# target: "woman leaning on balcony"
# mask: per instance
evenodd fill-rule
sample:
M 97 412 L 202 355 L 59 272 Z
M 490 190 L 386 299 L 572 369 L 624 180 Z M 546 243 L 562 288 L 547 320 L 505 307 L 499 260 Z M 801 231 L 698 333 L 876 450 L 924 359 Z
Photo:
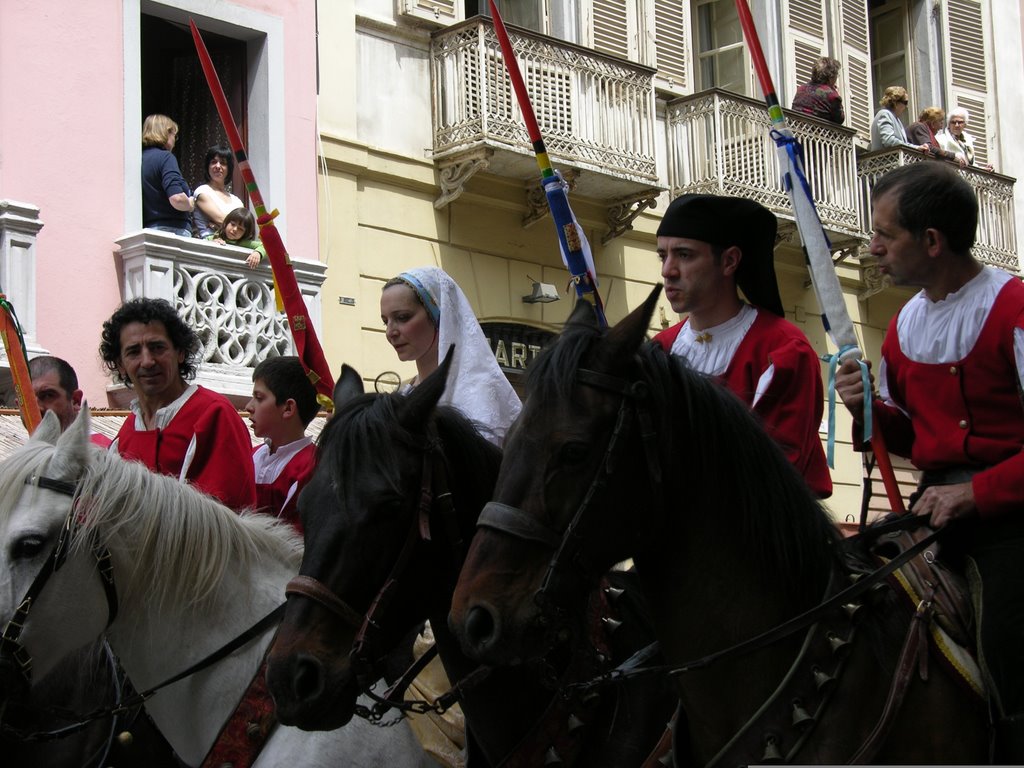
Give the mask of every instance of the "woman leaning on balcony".
M 965 130 L 969 120 L 969 113 L 967 109 L 962 107 L 955 107 L 949 111 L 947 127 L 939 131 L 936 137 L 943 148 L 953 153 L 961 165 L 966 165 L 981 168 L 987 171 L 993 171 L 993 165 L 986 163 L 976 163 L 974 137 Z
M 799 86 L 792 102 L 792 110 L 841 125 L 845 119 L 842 99 L 836 87 L 841 63 L 832 57 L 822 57 L 813 65 L 811 78 L 809 83 Z
M 204 173 L 205 183 L 197 187 L 195 191 L 196 209 L 194 213 L 194 227 L 197 237 L 208 238 L 214 235 L 222 225 L 225 217 L 234 210 L 246 207 L 242 200 L 227 190 L 234 170 L 234 159 L 230 148 L 222 146 L 213 146 L 207 151 L 204 164 Z
M 911 144 L 908 140 L 906 130 L 901 119 L 907 108 L 909 101 L 909 97 L 906 89 L 900 86 L 891 86 L 886 89 L 880 102 L 881 109 L 876 113 L 871 126 L 871 151 L 894 147 L 906 147 L 929 153 L 929 144 Z
M 143 227 L 171 232 L 186 237 L 191 237 L 190 215 L 195 204 L 175 157 L 172 153 L 178 133 L 178 125 L 166 115 L 154 114 L 145 118 L 142 133 L 142 213 Z

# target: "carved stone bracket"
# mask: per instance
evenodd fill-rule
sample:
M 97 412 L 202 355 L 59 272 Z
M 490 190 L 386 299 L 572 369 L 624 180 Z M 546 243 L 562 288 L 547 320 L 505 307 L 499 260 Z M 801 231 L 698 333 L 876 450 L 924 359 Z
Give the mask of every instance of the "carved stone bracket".
M 528 228 L 549 214 L 549 208 L 545 191 L 542 184 L 538 183 L 528 185 L 526 192 L 527 212 L 522 221 L 523 228 Z M 568 186 L 569 193 L 574 190 L 580 176 L 581 172 L 574 169 L 565 169 L 560 171 L 561 176 Z
M 434 201 L 434 207 L 439 210 L 463 195 L 465 185 L 472 176 L 488 167 L 493 150 L 484 148 L 470 155 L 462 157 L 448 164 L 441 165 L 438 170 L 440 187 L 443 193 Z
M 601 238 L 602 244 L 606 244 L 614 238 L 632 229 L 632 223 L 638 215 L 648 208 L 656 208 L 658 190 L 648 190 L 641 193 L 620 200 L 608 207 L 606 220 L 610 229 Z
M 893 285 L 890 277 L 882 273 L 877 263 L 869 263 L 862 266 L 862 277 L 865 289 L 858 294 L 858 300 L 863 301 Z

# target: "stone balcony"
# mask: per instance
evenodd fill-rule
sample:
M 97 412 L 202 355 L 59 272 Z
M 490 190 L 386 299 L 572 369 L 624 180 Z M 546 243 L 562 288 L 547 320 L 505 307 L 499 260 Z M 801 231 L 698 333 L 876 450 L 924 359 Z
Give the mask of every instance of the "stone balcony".
M 770 136 L 770 121 L 763 102 L 715 89 L 672 100 L 667 107 L 670 196 L 691 193 L 736 195 L 754 199 L 772 210 L 780 219 L 780 238 L 799 246 L 791 204 L 782 183 L 776 145 Z M 877 278 L 866 249 L 872 227 L 870 219 L 870 189 L 877 177 L 908 162 L 935 161 L 915 149 L 899 148 L 867 153 L 858 147 L 856 131 L 786 110 L 788 123 L 803 147 L 806 173 L 819 216 L 833 247 L 833 257 L 836 261 L 852 256 L 861 258 L 867 292 L 862 297 L 885 287 Z M 977 193 L 980 212 L 975 255 L 981 262 L 1020 274 L 1016 242 L 1013 192 L 1014 178 L 970 168 L 958 170 Z
M 979 223 L 973 254 L 982 263 L 1020 274 L 1021 268 L 1017 252 L 1015 227 L 1014 178 L 973 168 L 954 167 L 971 186 L 977 196 L 979 207 Z M 871 231 L 869 200 L 871 188 L 877 178 L 898 167 L 912 163 L 934 161 L 918 151 L 907 148 L 895 148 L 862 153 L 858 157 L 858 176 L 860 180 L 862 200 L 862 227 L 867 234 Z
M 671 198 L 686 193 L 734 195 L 753 199 L 770 209 L 780 219 L 780 236 L 796 239 L 792 207 L 781 178 L 777 147 L 770 135 L 771 123 L 763 102 L 715 89 L 672 100 L 667 105 L 668 170 Z M 803 147 L 806 174 L 819 215 L 836 253 L 852 255 L 867 239 L 863 225 L 861 187 L 858 180 L 854 130 L 787 111 L 786 115 L 791 128 Z
M 653 207 L 654 199 L 664 188 L 659 186 L 656 164 L 656 116 L 653 69 L 518 28 L 508 30 L 552 165 L 560 170 L 573 191 L 607 206 L 609 228 L 604 241 L 626 230 L 633 218 L 646 207 Z M 530 212 L 526 224 L 545 214 L 548 206 L 539 182 L 538 166 L 490 18 L 478 17 L 433 33 L 430 56 L 433 136 L 432 158 L 437 165 L 442 193 L 434 205 L 440 208 L 460 197 L 469 178 L 482 170 L 525 182 Z
M 239 405 L 247 401 L 252 390 L 252 372 L 256 365 L 267 357 L 295 353 L 285 314 L 276 310 L 271 271 L 266 261 L 254 270 L 244 264 L 249 250 L 152 230 L 142 230 L 125 235 L 116 241 L 120 251 L 115 252 L 123 275 L 123 301 L 139 297 L 164 298 L 174 305 L 187 323 L 196 330 L 202 341 L 201 363 L 196 382 L 229 396 Z M 291 259 L 297 280 L 316 330 L 321 333 L 321 287 L 325 278 L 326 264 Z M 115 386 L 109 394 L 116 405 L 124 405 L 130 398 L 127 391 Z

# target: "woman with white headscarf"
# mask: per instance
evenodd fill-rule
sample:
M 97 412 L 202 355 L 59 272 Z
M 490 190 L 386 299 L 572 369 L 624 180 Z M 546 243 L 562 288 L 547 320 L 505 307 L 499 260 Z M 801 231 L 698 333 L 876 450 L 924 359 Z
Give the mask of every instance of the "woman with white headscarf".
M 438 267 L 424 267 L 406 271 L 386 282 L 380 299 L 381 315 L 388 340 L 401 360 L 416 362 L 417 375 L 404 389 L 414 387 L 437 369 L 441 358 L 454 343 L 455 350 L 444 393 L 438 404 L 454 406 L 474 423 L 479 432 L 489 441 L 500 446 L 509 427 L 521 410 L 521 402 L 501 370 L 466 297 L 452 278 Z M 440 716 L 430 712 L 426 718 L 412 718 L 414 732 L 426 751 L 439 762 L 449 768 L 464 767 L 465 726 L 461 709 L 457 704 Z M 439 660 L 434 658 L 406 690 L 409 697 L 432 701 L 451 687 Z M 434 640 L 429 622 L 415 643 L 414 656 L 418 659 Z
M 509 427 L 521 409 L 520 400 L 501 370 L 466 297 L 452 278 L 439 267 L 422 267 L 404 272 L 386 283 L 381 296 L 381 318 L 385 325 L 387 338 L 402 361 L 416 361 L 417 375 L 410 386 L 416 385 L 434 371 L 451 345 L 455 344 L 455 352 L 441 404 L 453 406 L 474 422 L 483 437 L 500 446 Z

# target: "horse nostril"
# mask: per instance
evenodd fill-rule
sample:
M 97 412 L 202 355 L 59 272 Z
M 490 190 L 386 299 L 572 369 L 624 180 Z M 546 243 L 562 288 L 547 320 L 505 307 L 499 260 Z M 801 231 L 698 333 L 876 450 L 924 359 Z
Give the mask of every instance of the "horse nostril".
M 293 693 L 296 699 L 300 701 L 316 699 L 324 692 L 324 678 L 322 665 L 314 656 L 302 655 L 296 659 L 292 683 Z
M 479 648 L 490 643 L 496 636 L 496 623 L 492 614 L 487 608 L 478 605 L 473 607 L 468 611 L 465 624 L 466 636 L 472 644 Z

